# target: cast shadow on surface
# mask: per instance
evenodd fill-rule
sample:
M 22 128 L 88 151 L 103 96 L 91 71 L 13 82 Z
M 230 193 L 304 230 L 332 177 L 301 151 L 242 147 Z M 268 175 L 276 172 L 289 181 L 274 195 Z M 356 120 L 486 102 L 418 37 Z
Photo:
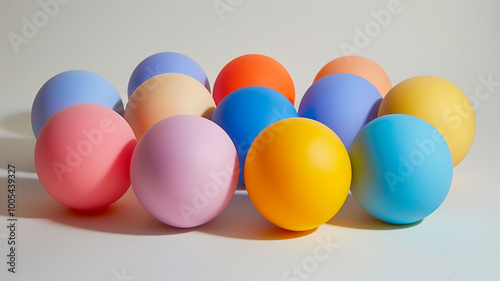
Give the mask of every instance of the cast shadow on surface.
M 23 138 L 19 139 L 15 138 L 0 138 L 0 159 L 5 162 L 1 165 L 6 165 L 7 163 L 16 165 L 16 170 L 31 173 L 35 173 L 34 158 L 34 152 L 36 141 L 33 136 L 33 138 Z
M 257 210 L 247 195 L 246 191 L 238 190 L 234 195 L 230 203 L 227 207 L 220 215 L 210 222 L 195 229 L 208 234 L 226 237 L 254 240 L 278 240 L 298 238 L 313 233 L 316 229 L 308 231 L 289 231 L 278 227 L 267 221 Z
M 20 112 L 22 113 L 17 113 L 9 116 L 5 118 L 2 120 L 2 124 L 3 128 L 27 137 L 34 138 L 34 135 L 31 126 L 31 113 L 29 112 Z
M 0 138 L 0 158 L 10 164 L 15 164 L 17 170 L 25 172 L 33 173 L 35 172 L 34 161 L 34 151 L 36 140 L 31 128 L 31 116 L 30 112 L 21 112 L 9 116 L 3 119 L 1 124 L 4 129 L 15 133 L 21 135 L 19 138 L 9 137 Z
M 18 178 L 16 181 L 16 217 L 21 220 L 24 218 L 39 219 L 43 219 L 72 227 L 102 232 L 133 235 L 161 235 L 178 234 L 190 231 L 188 230 L 178 229 L 162 224 L 147 213 L 142 207 L 135 197 L 131 189 L 119 200 L 106 209 L 90 212 L 75 211 L 61 204 L 51 197 L 41 185 L 38 179 Z M 7 210 L 1 209 L 0 215 L 7 216 Z
M 344 204 L 337 214 L 328 222 L 328 224 L 343 227 L 359 229 L 372 230 L 386 230 L 403 229 L 411 227 L 418 225 L 421 221 L 415 223 L 409 224 L 400 225 L 387 223 L 377 219 L 364 210 L 355 200 L 351 194 L 349 194 Z
M 293 232 L 276 227 L 263 218 L 254 207 L 245 191 L 237 191 L 228 206 L 220 215 L 210 222 L 198 227 L 186 229 L 171 227 L 160 222 L 145 211 L 136 198 L 131 188 L 118 202 L 103 210 L 89 212 L 75 211 L 55 201 L 43 188 L 37 179 L 17 179 L 17 200 L 16 217 L 21 218 L 44 219 L 67 226 L 101 232 L 130 235 L 158 236 L 163 235 L 176 235 L 195 231 L 223 237 L 254 240 L 268 240 L 289 239 L 304 236 L 315 231 L 301 232 Z M 7 216 L 7 208 L 1 208 L 0 215 Z

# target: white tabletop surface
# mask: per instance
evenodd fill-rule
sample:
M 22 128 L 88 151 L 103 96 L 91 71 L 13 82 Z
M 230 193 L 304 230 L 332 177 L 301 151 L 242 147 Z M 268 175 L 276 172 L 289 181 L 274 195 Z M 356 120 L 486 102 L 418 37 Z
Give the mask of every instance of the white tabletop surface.
M 149 280 L 394 280 L 459 281 L 500 279 L 500 172 L 498 139 L 500 135 L 500 1 L 417 1 L 403 0 L 357 1 L 241 0 L 167 1 L 88 1 L 54 0 L 28 1 L 1 0 L 0 8 L 0 280 L 144 281 Z M 131 191 L 104 213 L 94 215 L 76 214 L 52 199 L 42 187 L 36 176 L 33 160 L 35 142 L 30 123 L 30 108 L 36 93 L 43 83 L 55 74 L 71 69 L 86 69 L 104 76 L 116 87 L 126 102 L 128 79 L 135 66 L 149 55 L 163 51 L 181 52 L 193 58 L 205 69 L 212 85 L 220 69 L 233 58 L 248 53 L 260 53 L 273 57 L 285 66 L 294 80 L 299 101 L 321 67 L 332 59 L 347 54 L 348 44 L 351 51 L 376 61 L 386 70 L 394 84 L 412 76 L 423 75 L 440 76 L 454 83 L 476 102 L 477 132 L 475 142 L 468 156 L 454 171 L 453 183 L 448 197 L 438 210 L 419 224 L 408 227 L 385 224 L 371 217 L 350 196 L 335 218 L 311 233 L 290 233 L 273 226 L 258 213 L 245 193 L 239 190 L 228 207 L 218 218 L 203 226 L 187 230 L 176 229 L 161 224 L 144 211 Z M 10 162 L 17 168 L 16 237 L 16 274 L 8 273 L 7 166 Z M 486 96 L 474 92 L 484 79 L 493 81 Z M 389 11 L 391 19 L 377 24 L 375 17 L 382 10 Z M 320 260 L 314 253 L 320 247 L 324 254 Z M 364 43 L 361 38 L 367 27 L 369 35 Z

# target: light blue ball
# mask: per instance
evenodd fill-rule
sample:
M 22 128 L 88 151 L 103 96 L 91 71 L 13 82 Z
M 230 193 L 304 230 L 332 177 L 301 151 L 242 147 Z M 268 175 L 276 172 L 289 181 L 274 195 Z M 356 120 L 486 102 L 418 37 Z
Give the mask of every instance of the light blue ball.
M 212 120 L 225 130 L 235 145 L 238 154 L 240 171 L 239 178 L 239 182 L 244 183 L 244 166 L 248 151 L 250 146 L 261 131 L 273 123 L 286 118 L 299 117 L 292 103 L 284 96 L 275 90 L 266 87 L 252 86 L 238 89 L 226 96 L 215 109 Z
M 450 151 L 446 142 L 440 133 L 426 121 L 413 116 L 401 114 L 392 114 L 375 119 L 366 125 L 355 138 L 349 150 L 352 167 L 352 179 L 351 192 L 356 201 L 370 214 L 383 221 L 395 224 L 407 224 L 420 221 L 435 211 L 445 199 L 451 186 L 453 171 L 453 164 Z
M 309 118 L 323 123 L 335 132 L 343 142 L 344 146 L 348 149 L 357 133 L 370 121 L 376 118 L 379 106 L 382 100 L 382 96 L 375 86 L 366 79 L 356 75 L 348 73 L 339 73 L 326 76 L 316 81 L 306 92 L 300 103 L 299 112 L 299 116 Z
M 202 84 L 210 91 L 210 85 L 207 77 L 204 71 L 198 63 L 188 56 L 174 52 L 161 52 L 150 56 L 143 60 L 134 70 L 129 80 L 128 89 L 128 97 L 130 97 L 137 88 L 144 82 L 150 78 L 160 74 L 169 73 L 178 73 L 187 75 L 197 80 Z
M 124 108 L 123 103 L 119 94 L 112 84 L 100 75 L 89 71 L 81 70 L 70 70 L 56 75 L 47 81 L 38 92 L 33 102 L 31 114 L 31 121 L 33 132 L 37 139 L 42 128 L 52 115 L 63 109 L 72 105 L 86 103 L 90 103 L 102 105 L 114 110 L 123 116 Z

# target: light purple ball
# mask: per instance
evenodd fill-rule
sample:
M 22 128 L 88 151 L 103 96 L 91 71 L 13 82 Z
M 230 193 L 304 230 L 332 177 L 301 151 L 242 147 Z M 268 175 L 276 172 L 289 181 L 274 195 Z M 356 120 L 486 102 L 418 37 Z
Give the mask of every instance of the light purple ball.
M 149 213 L 162 222 L 171 226 L 185 228 L 198 226 L 211 220 L 221 213 L 231 200 L 238 182 L 239 170 L 237 152 L 230 138 L 218 125 L 207 119 L 201 117 L 188 115 L 177 115 L 165 119 L 152 126 L 139 141 L 132 157 L 131 166 L 131 180 L 134 192 L 142 205 Z
M 301 101 L 298 113 L 300 117 L 306 117 L 320 122 L 324 124 L 334 131 L 342 141 L 347 150 L 351 144 L 358 133 L 366 124 L 377 117 L 378 109 L 382 100 L 382 96 L 376 87 L 363 77 L 348 73 L 336 73 L 324 77 L 316 81 L 305 93 Z

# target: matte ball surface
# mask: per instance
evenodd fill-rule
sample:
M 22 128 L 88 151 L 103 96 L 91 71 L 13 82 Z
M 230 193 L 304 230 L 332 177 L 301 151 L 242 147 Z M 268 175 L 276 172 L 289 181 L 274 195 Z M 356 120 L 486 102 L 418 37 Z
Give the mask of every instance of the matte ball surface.
M 40 182 L 50 195 L 62 204 L 75 209 L 84 210 L 100 209 L 111 204 L 120 198 L 128 189 L 130 185 L 130 162 L 136 143 L 132 130 L 123 118 L 112 110 L 103 106 L 94 104 L 78 104 L 63 109 L 50 118 L 40 133 L 35 146 L 35 166 Z
M 314 229 L 331 219 L 339 210 L 347 198 L 351 181 L 351 166 L 348 154 L 340 139 L 328 127 L 314 120 L 296 117 L 278 121 L 263 130 L 257 137 L 250 147 L 245 165 L 245 180 L 248 193 L 251 200 L 259 212 L 269 221 L 282 228 L 295 231 L 304 231 Z
M 348 150 L 358 131 L 370 121 L 377 117 L 377 113 L 382 97 L 377 89 L 367 80 L 357 75 L 345 73 L 327 75 L 315 82 L 306 92 L 300 104 L 299 111 L 299 116 L 314 119 L 326 125 L 338 135 Z
M 325 76 L 338 73 L 348 73 L 360 76 L 366 79 L 375 86 L 383 97 L 385 96 L 392 86 L 390 79 L 384 69 L 372 60 L 358 56 L 343 56 L 335 59 L 326 64 L 318 73 L 313 82 L 315 82 Z
M 276 121 L 287 118 L 299 117 L 293 105 L 282 95 L 276 91 L 265 87 L 246 87 L 237 90 L 225 97 L 217 107 L 211 119 L 223 128 L 231 138 L 237 150 L 240 164 L 240 174 L 239 181 L 244 184 L 244 165 L 249 148 L 257 135 L 265 128 Z
M 421 118 L 429 123 L 437 129 L 444 137 L 450 149 L 453 160 L 453 166 L 457 166 L 466 156 L 471 148 L 475 137 L 476 125 L 475 113 L 471 104 L 467 97 L 457 86 L 446 80 L 438 77 L 430 76 L 418 76 L 406 80 L 398 84 L 392 89 L 389 92 L 382 102 L 379 109 L 378 115 L 381 116 L 389 114 L 406 114 Z
M 422 220 L 436 210 L 446 198 L 451 185 L 453 170 L 452 160 L 449 148 L 442 136 L 436 129 L 426 122 L 416 117 L 400 114 L 394 114 L 378 118 L 366 125 L 356 137 L 349 151 L 352 165 L 353 176 L 351 190 L 352 194 L 357 202 L 368 212 L 378 219 L 395 224 L 405 224 L 412 223 Z
M 216 124 L 211 121 L 201 117 L 188 115 L 178 115 L 162 120 L 148 130 L 138 144 L 132 158 L 131 167 L 131 178 L 134 191 L 139 201 L 150 214 L 160 221 L 171 226 L 184 228 L 193 227 L 206 223 L 214 218 L 228 205 L 235 191 L 238 181 L 238 160 L 235 148 L 228 135 Z
M 198 63 L 186 55 L 174 52 L 161 52 L 150 56 L 143 60 L 134 70 L 129 80 L 128 89 L 128 96 L 130 97 L 137 88 L 144 82 L 150 78 L 160 74 L 169 73 L 181 73 L 190 76 L 198 81 L 206 87 L 210 92 L 210 85 L 207 77 L 204 71 Z
M 213 95 L 215 101 L 217 105 L 221 102 L 223 98 L 235 90 L 245 87 L 256 86 L 261 86 L 271 88 L 284 95 L 293 105 L 295 100 L 295 88 L 291 77 L 286 69 L 277 61 L 267 56 L 258 54 L 248 54 L 236 58 L 225 65 L 218 75 L 214 84 Z
M 132 128 L 138 140 L 151 126 L 168 117 L 176 115 L 187 114 L 201 116 L 210 119 L 215 109 L 215 104 L 213 99 L 208 90 L 201 84 L 193 78 L 184 74 L 174 73 L 167 73 L 155 76 L 149 79 L 138 87 L 127 104 L 124 116 Z
M 70 70 L 56 75 L 47 81 L 38 92 L 33 103 L 31 113 L 31 119 L 32 127 L 35 137 L 38 138 L 40 131 L 49 118 L 60 110 L 72 105 L 87 103 L 99 104 L 114 110 L 123 116 L 124 107 L 120 95 L 111 83 L 101 76 L 92 72 L 81 70 Z

